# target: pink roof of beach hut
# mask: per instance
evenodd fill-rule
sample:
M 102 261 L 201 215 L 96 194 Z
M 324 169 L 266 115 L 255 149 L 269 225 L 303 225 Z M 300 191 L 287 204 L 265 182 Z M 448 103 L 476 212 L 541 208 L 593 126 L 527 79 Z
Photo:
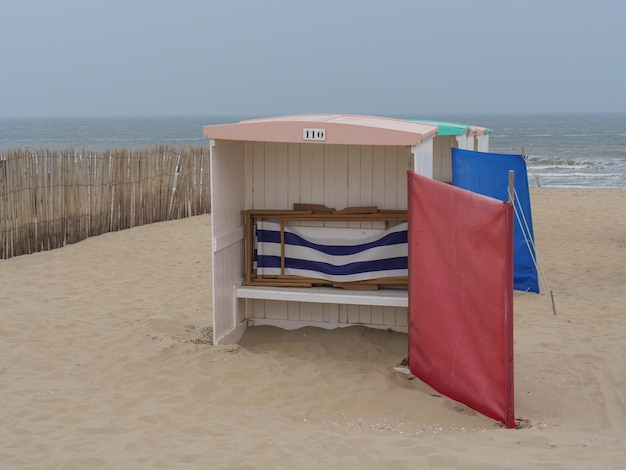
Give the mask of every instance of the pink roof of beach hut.
M 247 247 L 255 233 L 247 225 L 247 213 L 267 211 L 292 211 L 295 205 L 316 205 L 341 211 L 347 208 L 370 207 L 391 212 L 402 212 L 407 210 L 407 169 L 432 178 L 433 139 L 437 134 L 437 126 L 383 117 L 335 114 L 318 114 L 272 117 L 204 127 L 204 135 L 211 140 L 211 183 L 213 274 L 213 322 L 215 343 L 237 342 L 247 325 L 273 325 L 285 328 L 312 326 L 333 328 L 358 324 L 407 332 L 407 289 L 347 290 L 330 287 L 292 287 L 250 285 L 245 282 L 256 251 Z M 339 222 L 319 221 L 308 223 L 341 232 L 341 237 L 368 234 L 379 229 L 376 222 L 349 219 Z

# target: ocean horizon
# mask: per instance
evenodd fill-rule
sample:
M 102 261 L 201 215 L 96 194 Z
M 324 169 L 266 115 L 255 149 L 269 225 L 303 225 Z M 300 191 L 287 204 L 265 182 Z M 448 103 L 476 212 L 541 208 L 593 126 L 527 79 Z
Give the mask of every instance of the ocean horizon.
M 490 128 L 490 151 L 494 153 L 522 154 L 527 157 L 529 183 L 530 187 L 575 188 L 611 188 L 626 189 L 626 113 L 476 113 L 478 114 L 394 115 L 387 116 L 403 119 L 427 119 L 463 123 Z M 0 152 L 18 148 L 82 148 L 92 150 L 119 148 L 135 149 L 153 145 L 191 146 L 208 146 L 209 142 L 204 138 L 202 129 L 204 125 L 227 123 L 264 116 L 258 115 L 233 115 L 229 116 L 118 117 L 0 118 Z

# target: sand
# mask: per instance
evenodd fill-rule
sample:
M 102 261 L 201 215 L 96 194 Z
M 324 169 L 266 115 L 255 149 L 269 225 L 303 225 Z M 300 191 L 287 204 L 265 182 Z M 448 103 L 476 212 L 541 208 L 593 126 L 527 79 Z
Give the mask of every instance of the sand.
M 238 346 L 210 345 L 211 310 L 210 215 L 130 229 L 93 238 L 57 250 L 0 261 L 0 469 L 195 468 L 343 468 L 451 468 L 458 469 L 533 468 L 626 468 L 626 190 L 538 190 L 531 194 L 543 295 L 515 293 L 515 400 L 520 429 L 508 429 L 392 369 L 406 356 L 407 335 L 358 327 L 329 331 L 313 328 L 289 331 L 266 327 L 249 328 Z M 553 290 L 557 315 L 552 310 L 549 291 Z

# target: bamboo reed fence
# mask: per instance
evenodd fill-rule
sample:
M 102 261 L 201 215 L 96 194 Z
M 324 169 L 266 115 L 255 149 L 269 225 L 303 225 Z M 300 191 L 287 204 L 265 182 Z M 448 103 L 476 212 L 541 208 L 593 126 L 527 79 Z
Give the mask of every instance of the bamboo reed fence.
M 123 149 L 96 151 L 73 149 L 14 149 L 0 153 L 0 259 L 58 248 L 96 235 L 161 221 L 177 219 L 210 212 L 209 149 L 201 147 L 187 147 L 153 146 L 137 150 Z

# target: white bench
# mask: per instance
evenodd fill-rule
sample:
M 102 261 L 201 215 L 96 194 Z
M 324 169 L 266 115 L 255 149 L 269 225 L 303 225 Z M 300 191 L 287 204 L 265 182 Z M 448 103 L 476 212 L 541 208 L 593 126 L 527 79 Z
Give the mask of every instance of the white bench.
M 238 286 L 236 290 L 236 298 L 271 300 L 318 303 L 326 303 L 356 305 L 388 306 L 397 307 L 408 307 L 408 292 L 403 289 L 354 290 L 348 290 L 329 287 L 282 287 L 260 286 Z

